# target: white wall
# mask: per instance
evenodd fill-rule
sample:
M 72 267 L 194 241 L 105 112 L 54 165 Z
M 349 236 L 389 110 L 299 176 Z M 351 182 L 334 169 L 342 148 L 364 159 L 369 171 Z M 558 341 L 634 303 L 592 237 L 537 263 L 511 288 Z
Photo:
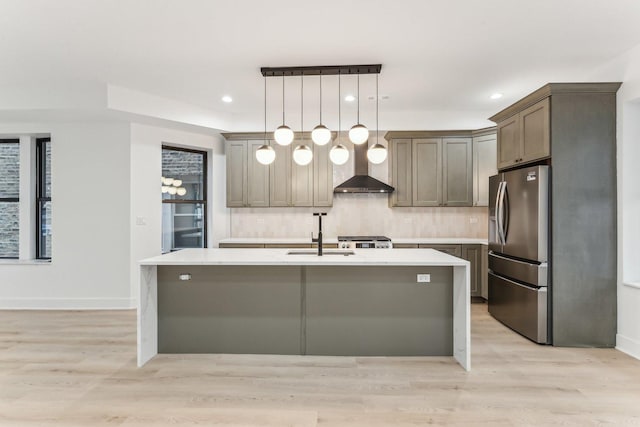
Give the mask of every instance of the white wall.
M 12 265 L 0 264 L 0 308 L 125 308 L 134 306 L 130 298 L 129 275 L 129 123 L 87 123 L 77 124 L 41 123 L 37 124 L 0 124 L 0 134 L 23 134 L 50 133 L 52 149 L 52 262 L 43 264 Z
M 640 221 L 640 170 L 640 93 L 640 44 L 633 49 L 623 54 L 593 72 L 592 81 L 620 81 L 624 82 L 617 95 L 617 157 L 618 179 L 618 323 L 617 345 L 618 349 L 640 359 Z
M 131 127 L 131 222 L 130 249 L 131 253 L 130 268 L 131 298 L 136 300 L 138 292 L 138 260 L 161 254 L 162 210 L 161 185 L 162 145 L 199 149 L 207 151 L 209 166 L 208 189 L 208 222 L 209 226 L 207 239 L 209 247 L 216 247 L 219 240 L 229 236 L 229 222 L 225 191 L 226 187 L 225 176 L 224 139 L 219 135 L 205 135 L 133 123 Z
M 50 134 L 52 149 L 52 262 L 0 261 L 0 308 L 132 308 L 136 306 L 138 260 L 161 253 L 161 145 L 165 144 L 207 150 L 209 159 L 209 211 L 209 246 L 216 247 L 219 240 L 229 236 L 229 220 L 225 197 L 225 167 L 223 138 L 218 135 L 205 135 L 125 122 L 112 123 L 52 123 L 0 125 L 0 135 L 19 135 Z

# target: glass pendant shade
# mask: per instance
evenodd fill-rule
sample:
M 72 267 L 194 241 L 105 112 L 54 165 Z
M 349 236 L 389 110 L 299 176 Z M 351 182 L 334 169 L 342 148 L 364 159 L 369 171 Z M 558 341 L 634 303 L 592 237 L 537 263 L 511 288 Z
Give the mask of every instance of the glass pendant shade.
M 275 160 L 276 154 L 275 150 L 271 146 L 267 145 L 261 145 L 256 151 L 256 158 L 258 162 L 264 165 L 269 165 Z
M 368 139 L 369 135 L 369 131 L 364 125 L 360 124 L 355 124 L 349 131 L 349 138 L 352 143 L 359 145 L 365 143 Z
M 164 185 L 161 187 L 162 193 L 167 193 L 169 191 L 169 187 L 168 186 L 164 186 Z
M 172 186 L 168 188 L 168 193 L 171 195 L 175 195 L 177 192 L 177 188 Z
M 312 130 L 311 137 L 313 142 L 318 145 L 322 146 L 328 144 L 331 139 L 331 132 L 328 128 L 321 124 L 317 126 Z
M 274 133 L 274 138 L 277 143 L 284 146 L 290 145 L 294 139 L 294 132 L 287 126 L 283 124 L 276 129 Z
M 181 187 L 177 189 L 177 195 L 182 196 L 186 195 L 187 191 L 186 188 L 182 187 Z
M 379 164 L 383 163 L 386 159 L 387 155 L 387 148 L 380 144 L 375 144 L 368 149 L 367 153 L 367 157 L 370 162 L 374 164 Z
M 165 178 L 164 183 L 165 185 L 169 186 L 173 184 L 174 179 L 172 178 Z
M 308 146 L 304 145 L 300 145 L 295 148 L 293 154 L 293 158 L 296 164 L 303 166 L 307 165 L 312 162 L 313 156 L 313 152 Z
M 178 179 L 174 179 L 174 180 L 172 184 L 172 185 L 176 187 L 180 187 L 182 184 L 182 180 Z
M 339 165 L 343 165 L 348 161 L 349 157 L 349 151 L 341 143 L 331 148 L 329 155 L 330 159 L 334 164 Z

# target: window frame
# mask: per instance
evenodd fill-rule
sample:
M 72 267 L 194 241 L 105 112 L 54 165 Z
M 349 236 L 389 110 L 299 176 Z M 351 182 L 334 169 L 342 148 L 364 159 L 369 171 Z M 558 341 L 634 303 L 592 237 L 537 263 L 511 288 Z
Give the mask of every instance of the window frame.
M 0 197 L 0 202 L 11 203 L 18 203 L 19 207 L 20 197 L 20 187 L 18 190 L 18 197 Z M 16 144 L 20 150 L 20 138 L 0 138 L 0 144 Z M 19 259 L 19 247 L 18 249 L 18 256 L 13 257 L 5 256 L 0 256 L 0 259 Z M 18 233 L 20 233 L 20 223 L 18 223 Z
M 196 199 L 163 199 L 162 204 L 201 204 L 203 207 L 203 219 L 204 217 L 203 226 L 203 249 L 208 247 L 208 200 L 208 151 L 189 148 L 179 147 L 162 144 L 161 150 L 168 150 L 186 152 L 198 154 L 203 156 L 203 191 L 202 193 L 204 198 L 200 200 Z M 171 249 L 170 252 L 175 251 Z
M 51 260 L 51 256 L 43 256 L 42 251 L 44 246 L 42 240 L 43 236 L 42 231 L 42 213 L 43 207 L 46 202 L 51 202 L 51 196 L 46 196 L 46 159 L 44 147 L 45 142 L 51 144 L 51 140 L 50 136 L 45 138 L 37 138 L 36 141 L 36 243 L 36 259 L 45 260 Z

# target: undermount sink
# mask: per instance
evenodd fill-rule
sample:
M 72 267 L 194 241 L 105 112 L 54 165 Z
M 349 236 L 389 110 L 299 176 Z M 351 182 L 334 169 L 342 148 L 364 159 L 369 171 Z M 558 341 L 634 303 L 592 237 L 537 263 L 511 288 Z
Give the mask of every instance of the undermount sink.
M 331 250 L 323 249 L 322 255 L 339 255 L 346 256 L 353 255 L 356 253 L 351 250 Z M 285 254 L 290 255 L 318 255 L 317 249 L 302 249 L 298 250 L 290 250 Z

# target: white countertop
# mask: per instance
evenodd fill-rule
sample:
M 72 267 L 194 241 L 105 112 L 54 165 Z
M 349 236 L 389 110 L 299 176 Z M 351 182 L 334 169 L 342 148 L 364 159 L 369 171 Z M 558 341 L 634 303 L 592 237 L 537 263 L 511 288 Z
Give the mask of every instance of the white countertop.
M 228 238 L 220 240 L 219 243 L 248 244 L 312 244 L 310 236 L 306 238 L 238 238 Z M 338 242 L 337 237 L 330 237 L 328 238 L 323 236 L 323 243 L 337 244 Z
M 474 238 L 446 237 L 441 238 L 431 237 L 423 237 L 419 238 L 392 238 L 392 243 L 401 244 L 481 244 L 488 245 L 488 239 Z
M 392 243 L 405 244 L 481 244 L 488 245 L 487 239 L 475 238 L 445 237 L 431 237 L 409 238 L 395 238 L 391 237 Z M 262 238 L 240 237 L 230 238 L 223 239 L 218 243 L 249 244 L 311 244 L 311 238 Z M 333 244 L 338 242 L 337 237 L 323 237 L 323 243 Z
M 458 266 L 469 265 L 468 261 L 431 249 L 406 249 L 401 251 L 390 249 L 356 249 L 354 255 L 325 255 L 321 257 L 315 255 L 287 255 L 288 249 L 252 249 L 248 248 L 243 250 L 233 249 L 186 249 L 146 259 L 140 261 L 140 265 L 313 265 L 346 266 L 381 265 L 398 266 Z M 324 249 L 325 254 L 338 250 L 334 249 Z

